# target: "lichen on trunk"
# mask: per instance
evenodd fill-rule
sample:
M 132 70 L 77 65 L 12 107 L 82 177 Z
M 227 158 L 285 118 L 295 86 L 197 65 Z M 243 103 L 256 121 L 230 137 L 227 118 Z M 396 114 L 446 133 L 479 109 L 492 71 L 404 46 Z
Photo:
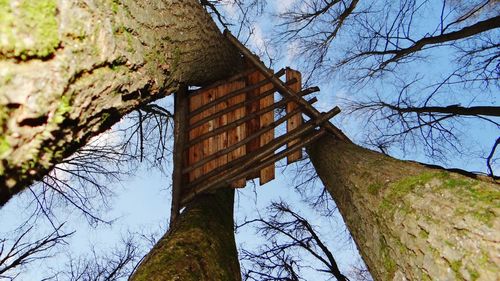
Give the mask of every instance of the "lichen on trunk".
M 441 169 L 430 168 L 418 163 L 398 160 L 348 143 L 337 141 L 332 136 L 326 136 L 307 148 L 310 158 L 320 178 L 336 203 L 371 273 L 376 280 L 498 280 L 500 276 L 500 218 L 500 186 L 484 177 L 473 178 Z
M 232 74 L 240 65 L 240 56 L 224 38 L 211 18 L 197 0 L 154 0 L 150 1 L 112 0 L 103 1 L 59 0 L 0 0 L 0 207 L 12 196 L 34 180 L 39 179 L 59 161 L 84 145 L 90 138 L 107 129 L 125 114 L 142 105 L 174 92 L 181 82 L 190 85 L 201 85 Z
M 177 219 L 173 226 L 148 254 L 131 278 L 132 281 L 152 280 L 161 281 L 177 280 L 190 281 L 226 281 L 241 280 L 240 270 L 234 235 L 233 213 L 234 197 L 234 189 L 228 187 L 220 190 L 213 194 L 205 194 L 197 196 L 185 209 Z

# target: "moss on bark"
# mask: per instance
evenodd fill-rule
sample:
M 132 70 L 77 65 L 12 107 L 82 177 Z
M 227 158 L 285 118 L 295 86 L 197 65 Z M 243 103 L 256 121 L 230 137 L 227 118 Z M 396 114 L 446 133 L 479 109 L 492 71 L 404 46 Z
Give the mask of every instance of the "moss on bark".
M 234 189 L 226 188 L 218 191 L 214 194 L 200 195 L 191 202 L 182 213 L 174 225 L 150 252 L 131 278 L 132 281 L 167 281 L 171 280 L 196 281 L 224 281 L 241 280 L 240 270 L 234 237 L 233 220 Z
M 485 178 L 473 178 L 439 169 L 429 168 L 418 163 L 397 160 L 352 144 L 336 141 L 330 136 L 325 136 L 307 149 L 318 174 L 335 201 L 370 271 L 376 280 L 498 280 L 500 276 L 500 258 L 498 257 L 500 236 L 500 186 Z
M 135 1 L 129 0 L 87 1 L 71 0 L 65 1 L 43 0 L 38 1 L 18 0 L 0 0 L 0 137 L 0 206 L 34 180 L 40 179 L 59 161 L 87 143 L 90 138 L 106 130 L 124 115 L 142 105 L 176 91 L 178 84 L 201 85 L 232 74 L 240 65 L 240 56 L 224 38 L 211 18 L 197 0 L 167 0 Z

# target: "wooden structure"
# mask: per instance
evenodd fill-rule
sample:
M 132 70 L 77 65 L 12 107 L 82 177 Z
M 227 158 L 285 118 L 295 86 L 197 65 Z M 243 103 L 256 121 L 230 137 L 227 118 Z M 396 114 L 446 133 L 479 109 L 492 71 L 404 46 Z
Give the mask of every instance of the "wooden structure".
M 330 132 L 341 138 L 345 138 L 343 134 L 327 121 L 341 111 L 336 107 L 325 113 L 319 113 L 312 105 L 317 98 L 305 99 L 308 94 L 319 91 L 317 87 L 302 89 L 300 72 L 287 68 L 275 73 L 269 69 L 226 30 L 225 35 L 239 50 L 252 67 L 233 77 L 189 93 L 186 88 L 175 95 L 175 124 L 172 222 L 176 218 L 181 207 L 191 200 L 197 194 L 223 187 L 231 186 L 237 188 L 244 187 L 247 180 L 258 178 L 261 185 L 274 179 L 275 162 L 286 157 L 288 165 L 302 158 L 302 148 L 326 132 Z M 284 76 L 284 82 L 279 78 Z

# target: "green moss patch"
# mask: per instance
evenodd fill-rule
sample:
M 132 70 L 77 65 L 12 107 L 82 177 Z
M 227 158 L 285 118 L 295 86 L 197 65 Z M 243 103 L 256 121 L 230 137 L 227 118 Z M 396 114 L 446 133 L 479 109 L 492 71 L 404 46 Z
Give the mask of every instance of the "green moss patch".
M 17 58 L 15 59 L 25 60 L 29 58 L 46 58 L 53 54 L 60 42 L 59 37 L 57 17 L 57 6 L 55 0 L 39 0 L 35 1 L 29 0 L 16 1 L 6 0 L 0 0 L 0 57 Z

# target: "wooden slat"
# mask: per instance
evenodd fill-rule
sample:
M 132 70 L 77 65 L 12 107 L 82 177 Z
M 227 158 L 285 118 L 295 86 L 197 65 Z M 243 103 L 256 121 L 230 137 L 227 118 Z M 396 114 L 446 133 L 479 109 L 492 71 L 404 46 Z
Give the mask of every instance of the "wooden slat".
M 190 166 L 202 159 L 203 151 L 203 143 L 198 143 L 189 147 L 188 152 L 188 166 Z M 190 96 L 189 101 L 189 111 L 195 110 L 201 106 L 203 99 L 203 95 L 198 95 L 194 96 Z M 201 134 L 203 130 L 203 126 L 201 126 L 189 131 L 188 136 L 190 141 L 195 139 Z M 188 177 L 190 182 L 191 182 L 200 176 L 202 172 L 202 166 L 190 172 Z M 198 116 L 194 116 L 190 118 L 189 123 L 192 124 L 202 118 L 199 114 Z
M 215 136 L 217 148 L 215 152 L 216 153 L 227 148 L 228 143 L 227 136 L 227 131 L 224 132 Z M 231 83 L 227 83 L 217 87 L 216 99 L 220 98 L 227 94 L 230 87 L 227 85 Z M 217 127 L 221 127 L 227 125 L 227 113 L 216 118 L 217 122 Z M 215 167 L 219 167 L 225 165 L 227 162 L 227 155 L 223 155 L 219 157 L 218 156 Z M 227 107 L 227 101 L 217 104 L 215 108 L 215 112 L 224 111 Z
M 253 134 L 260 129 L 260 117 L 256 117 L 246 122 L 246 135 L 248 136 Z M 258 71 L 256 71 L 248 75 L 248 82 L 250 85 L 259 83 L 263 81 L 262 76 Z M 259 111 L 260 107 L 260 101 L 257 99 L 256 101 L 246 105 L 246 114 L 248 115 Z M 248 154 L 260 148 L 260 139 L 256 139 L 249 142 L 246 148 Z M 247 92 L 246 97 L 247 100 L 252 99 L 256 99 L 260 94 L 260 89 L 262 86 L 254 90 Z M 258 172 L 247 177 L 247 180 L 251 180 L 260 176 Z
M 189 130 L 195 127 L 203 124 L 211 119 L 214 119 L 221 116 L 233 111 L 237 109 L 253 102 L 265 96 L 274 95 L 276 91 L 274 87 L 269 90 L 265 92 L 261 93 L 260 97 L 252 99 L 248 99 L 243 102 L 227 107 L 224 110 L 218 111 L 212 115 L 211 115 L 200 120 L 193 124 L 188 127 Z M 308 88 L 302 92 L 304 97 L 305 96 L 315 91 L 318 91 L 316 86 L 312 88 Z M 217 99 L 217 104 L 221 102 L 227 102 L 226 96 Z M 296 82 L 296 79 L 292 79 L 285 84 L 290 85 Z
M 250 64 L 246 69 L 226 79 L 217 81 L 211 84 L 197 90 L 191 93 L 192 96 L 197 95 L 212 88 L 218 87 L 222 85 L 227 85 L 234 81 L 236 81 L 246 77 L 249 74 L 255 71 L 255 67 L 252 67 Z
M 286 71 L 286 80 L 288 81 L 295 78 L 298 81 L 288 87 L 295 93 L 301 92 L 301 73 L 297 71 L 287 68 Z M 290 117 L 290 118 L 287 122 L 287 133 L 298 127 L 303 123 L 302 115 L 299 113 Z M 287 164 L 290 164 L 299 160 L 302 158 L 302 150 L 297 150 L 297 151 L 287 156 Z M 289 102 L 286 107 L 286 111 L 287 113 L 291 112 L 299 106 L 296 102 Z M 289 147 L 301 140 L 293 140 L 286 145 Z
M 199 185 L 206 184 L 207 180 L 215 176 L 221 176 L 223 172 L 228 171 L 233 172 L 237 169 L 240 169 L 242 165 L 248 165 L 256 161 L 266 160 L 275 151 L 289 142 L 302 136 L 336 115 L 340 112 L 340 108 L 336 107 L 325 113 L 321 113 L 319 118 L 309 120 L 300 127 L 289 132 L 274 139 L 269 143 L 255 151 L 233 161 L 224 166 L 214 170 L 209 174 L 190 183 L 190 188 Z
M 226 149 L 220 150 L 215 154 L 211 156 L 205 158 L 201 161 L 197 162 L 197 163 L 190 166 L 185 166 L 181 173 L 188 173 L 193 170 L 204 165 L 206 163 L 223 155 L 224 154 L 228 154 L 235 150 L 241 146 L 245 146 L 246 144 L 254 139 L 259 138 L 263 134 L 271 130 L 273 130 L 278 126 L 288 120 L 289 116 L 293 115 L 293 114 L 301 112 L 301 108 L 297 108 L 292 112 L 286 115 L 281 117 L 268 126 L 262 128 L 257 132 L 252 135 L 246 137 L 235 144 L 228 145 Z M 311 104 L 316 102 L 318 98 L 314 97 L 307 101 Z
M 261 186 L 268 182 L 275 178 L 275 165 L 274 163 L 260 170 L 259 183 Z M 267 113 L 260 115 L 260 129 L 269 125 L 274 122 L 274 110 Z M 274 139 L 274 130 L 270 130 L 260 136 L 260 148 Z M 266 108 L 274 103 L 274 94 L 263 96 L 260 100 L 260 108 Z M 260 96 L 267 92 L 273 89 L 275 87 L 270 83 L 260 88 Z M 261 80 L 266 79 L 260 72 L 259 74 Z
M 246 105 L 246 116 L 256 112 L 260 110 L 260 103 L 257 98 L 260 94 L 260 86 L 259 88 L 247 92 L 246 97 L 247 100 L 252 99 L 256 101 Z M 260 128 L 260 117 L 256 117 L 246 122 L 246 129 L 247 135 L 251 135 Z M 262 80 L 262 75 L 257 71 L 256 71 L 248 75 L 248 83 L 251 85 L 256 84 Z M 247 152 L 252 152 L 260 147 L 260 140 L 255 140 L 247 144 Z
M 224 96 L 221 100 L 215 101 L 211 103 L 205 104 L 202 106 L 191 112 L 190 111 L 190 116 L 198 114 L 207 109 L 213 106 L 217 103 L 239 95 L 242 93 L 245 93 L 251 90 L 257 89 L 262 86 L 268 83 L 270 83 L 269 80 L 264 80 L 266 81 L 261 81 L 257 83 L 249 85 L 244 88 L 239 88 L 239 89 L 229 93 Z M 285 69 L 283 69 L 275 73 L 276 77 L 280 77 L 285 74 Z
M 239 126 L 228 130 L 227 135 L 228 147 L 233 145 L 243 140 L 246 136 L 246 124 L 244 123 Z M 227 122 L 228 124 L 244 117 L 246 113 L 246 107 L 241 107 L 227 114 Z M 244 145 L 228 153 L 227 158 L 228 163 L 235 159 L 242 157 L 246 155 L 246 146 Z M 243 80 L 235 81 L 228 85 L 228 92 L 235 91 L 238 89 L 246 87 L 245 79 L 241 79 Z M 232 98 L 228 100 L 228 107 L 245 101 L 246 95 L 245 93 L 241 93 L 241 94 Z M 240 188 L 245 187 L 247 179 L 243 178 L 235 181 L 230 185 L 235 188 Z
M 203 155 L 202 159 L 216 152 L 217 148 L 216 136 L 211 136 L 213 137 L 208 138 L 202 142 L 203 146 Z M 203 100 L 202 103 L 207 104 L 215 100 L 217 93 L 217 88 L 211 88 L 205 92 L 201 94 Z M 217 120 L 212 119 L 202 126 L 200 127 L 204 127 L 203 133 L 207 133 L 212 131 L 217 128 Z M 215 169 L 217 164 L 217 159 L 209 162 L 203 166 L 202 173 L 204 175 L 210 172 Z M 215 111 L 215 105 L 214 105 L 200 114 L 203 118 L 212 115 Z

